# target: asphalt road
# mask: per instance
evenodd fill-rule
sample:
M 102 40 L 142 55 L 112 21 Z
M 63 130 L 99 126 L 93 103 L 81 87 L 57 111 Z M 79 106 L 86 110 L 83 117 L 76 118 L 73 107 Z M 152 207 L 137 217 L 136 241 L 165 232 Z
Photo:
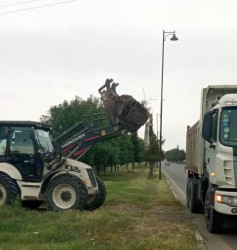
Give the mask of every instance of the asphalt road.
M 208 249 L 212 250 L 231 250 L 229 249 L 237 250 L 237 216 L 233 217 L 233 216 L 225 218 L 224 228 L 224 232 L 219 235 L 209 233 L 206 228 L 205 219 L 203 214 L 192 214 L 193 216 L 192 222 L 196 227 L 198 231 L 201 235 L 203 239 L 204 244 Z M 186 206 L 186 190 L 187 174 L 184 168 L 183 164 L 170 163 L 170 166 L 165 166 L 165 164 L 162 164 L 162 171 L 166 176 L 167 180 L 169 183 L 176 197 L 185 208 Z M 186 207 L 185 212 L 190 213 L 190 212 Z

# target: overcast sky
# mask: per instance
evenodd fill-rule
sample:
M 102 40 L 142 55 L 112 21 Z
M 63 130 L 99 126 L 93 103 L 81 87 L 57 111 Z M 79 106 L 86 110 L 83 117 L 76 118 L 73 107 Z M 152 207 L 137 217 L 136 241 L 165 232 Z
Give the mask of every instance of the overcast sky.
M 175 30 L 179 41 L 173 42 L 168 39 L 165 43 L 164 92 L 163 127 L 163 136 L 166 140 L 164 149 L 168 150 L 177 146 L 185 149 L 186 126 L 195 124 L 199 116 L 201 89 L 209 85 L 222 84 L 237 84 L 237 72 L 236 68 L 237 50 L 237 22 L 236 18 L 237 8 L 237 1 L 203 0 L 194 1 L 186 0 L 161 0 L 79 0 L 48 7 L 5 14 L 8 12 L 62 2 L 64 0 L 37 0 L 22 4 L 18 4 L 28 0 L 0 0 L 0 82 L 1 86 L 0 103 L 0 120 L 37 120 L 49 110 L 50 106 L 57 105 L 66 100 L 70 101 L 77 95 L 85 99 L 91 94 L 99 98 L 98 89 L 104 82 L 106 78 L 112 78 L 121 85 L 117 88 L 118 94 L 129 94 L 140 102 L 144 97 L 148 100 L 156 122 L 156 114 L 160 114 L 161 51 L 162 53 L 162 32 Z M 143 128 L 138 134 L 143 137 Z

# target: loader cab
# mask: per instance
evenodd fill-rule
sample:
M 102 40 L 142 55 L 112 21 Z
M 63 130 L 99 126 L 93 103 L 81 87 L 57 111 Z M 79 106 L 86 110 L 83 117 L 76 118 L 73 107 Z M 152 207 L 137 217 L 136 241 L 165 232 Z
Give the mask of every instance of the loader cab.
M 41 179 L 43 170 L 44 162 L 43 156 L 44 154 L 53 152 L 54 149 L 52 143 L 50 134 L 51 128 L 50 126 L 42 123 L 26 121 L 26 122 L 21 121 L 1 122 L 0 120 L 0 162 L 6 162 L 16 167 L 21 174 L 24 181 L 35 182 L 39 181 Z

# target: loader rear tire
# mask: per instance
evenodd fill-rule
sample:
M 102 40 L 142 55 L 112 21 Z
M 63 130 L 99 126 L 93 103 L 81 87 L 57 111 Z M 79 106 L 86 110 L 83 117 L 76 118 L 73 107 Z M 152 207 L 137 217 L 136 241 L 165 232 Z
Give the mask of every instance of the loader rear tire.
M 57 176 L 51 180 L 46 188 L 46 197 L 49 209 L 55 211 L 65 210 L 72 209 L 76 209 L 81 210 L 85 209 L 86 204 L 88 197 L 88 192 L 86 187 L 82 180 L 75 176 L 67 174 L 63 174 Z
M 98 193 L 95 197 L 91 202 L 87 203 L 86 208 L 88 210 L 93 210 L 97 209 L 103 205 L 105 201 L 106 197 L 106 188 L 102 180 L 98 177 L 96 177 L 96 178 L 98 185 L 98 189 L 99 189 Z
M 20 190 L 15 180 L 8 176 L 8 175 L 1 173 L 0 174 L 0 207 L 6 205 L 12 205 L 17 198 L 19 195 L 20 197 Z

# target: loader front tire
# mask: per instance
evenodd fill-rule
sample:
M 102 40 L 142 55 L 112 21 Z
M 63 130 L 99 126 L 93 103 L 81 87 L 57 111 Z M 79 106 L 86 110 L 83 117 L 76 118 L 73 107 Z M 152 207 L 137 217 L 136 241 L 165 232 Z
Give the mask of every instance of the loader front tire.
M 20 190 L 15 180 L 11 178 L 7 175 L 2 173 L 0 173 L 0 207 L 4 205 L 12 205 L 17 198 L 20 194 Z
M 97 182 L 98 186 L 98 193 L 92 201 L 87 203 L 86 208 L 88 210 L 93 210 L 97 209 L 103 205 L 105 201 L 106 197 L 106 188 L 102 180 L 98 177 L 96 177 Z
M 63 174 L 57 176 L 51 180 L 46 188 L 46 197 L 49 209 L 55 211 L 65 210 L 72 209 L 76 209 L 81 210 L 85 209 L 86 203 L 88 198 L 88 194 L 87 189 L 85 185 L 82 180 L 75 176 L 67 174 Z

